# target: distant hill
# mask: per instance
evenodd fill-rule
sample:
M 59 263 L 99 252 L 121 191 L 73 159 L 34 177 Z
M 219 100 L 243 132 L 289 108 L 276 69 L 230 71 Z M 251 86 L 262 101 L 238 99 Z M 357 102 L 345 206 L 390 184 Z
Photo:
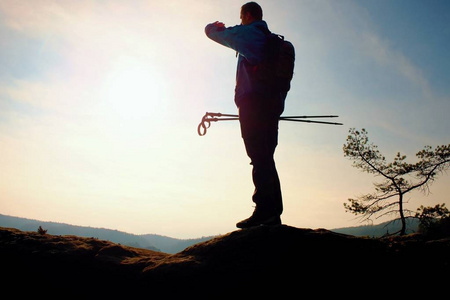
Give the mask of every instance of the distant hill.
M 280 299 L 319 297 L 327 295 L 348 297 L 366 295 L 381 297 L 387 294 L 408 297 L 423 290 L 428 295 L 436 286 L 437 292 L 445 290 L 450 269 L 450 237 L 444 236 L 432 240 L 418 233 L 402 237 L 378 238 L 356 237 L 337 233 L 323 229 L 305 229 L 282 225 L 272 226 L 260 226 L 243 230 L 237 230 L 194 245 L 176 254 L 171 254 L 117 244 L 99 239 L 66 235 L 40 234 L 36 231 L 22 231 L 12 228 L 0 228 L 0 259 L 3 291 L 36 298 L 43 296 L 47 299 L 79 297 L 83 299 L 122 299 L 163 297 L 169 299 L 183 298 L 206 299 L 253 299 L 272 297 Z
M 399 231 L 401 227 L 400 221 L 391 222 L 393 221 L 389 221 L 380 224 L 374 225 L 367 225 L 352 227 L 347 227 L 341 228 L 331 229 L 331 231 L 345 234 L 357 236 L 380 237 L 395 233 Z M 406 219 L 407 229 L 407 234 L 417 232 L 419 223 L 418 219 Z
M 110 229 L 70 225 L 63 223 L 41 221 L 4 215 L 0 214 L 0 227 L 4 227 L 15 228 L 24 231 L 37 231 L 39 226 L 46 230 L 48 234 L 55 235 L 74 235 L 82 237 L 92 237 L 116 243 L 133 247 L 159 251 L 172 254 L 181 251 L 190 246 L 197 243 L 213 238 L 214 237 L 204 237 L 193 239 L 178 239 L 156 234 L 137 235 Z
M 7 227 L 14 228 L 25 231 L 36 231 L 39 226 L 49 231 L 48 234 L 57 235 L 74 235 L 82 237 L 93 237 L 133 247 L 141 248 L 163 252 L 171 254 L 177 253 L 194 244 L 208 240 L 215 236 L 202 237 L 193 239 L 180 239 L 154 234 L 149 234 L 137 235 L 111 229 L 99 228 L 73 225 L 62 223 L 41 221 L 37 220 L 10 216 L 0 214 L 0 227 Z M 386 235 L 386 233 L 394 233 L 400 229 L 400 222 L 386 222 L 376 225 L 369 225 L 331 229 L 333 232 L 357 236 L 380 237 Z M 408 229 L 407 233 L 412 233 L 417 231 L 418 221 L 414 219 L 408 219 Z

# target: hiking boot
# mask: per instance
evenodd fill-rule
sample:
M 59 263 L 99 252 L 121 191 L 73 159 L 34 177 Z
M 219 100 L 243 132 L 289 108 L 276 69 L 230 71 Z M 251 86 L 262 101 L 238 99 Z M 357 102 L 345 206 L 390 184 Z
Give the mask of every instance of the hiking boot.
M 281 225 L 281 219 L 279 215 L 277 214 L 266 214 L 258 212 L 255 209 L 255 212 L 248 218 L 237 223 L 235 227 L 242 229 L 258 226 L 263 225 Z

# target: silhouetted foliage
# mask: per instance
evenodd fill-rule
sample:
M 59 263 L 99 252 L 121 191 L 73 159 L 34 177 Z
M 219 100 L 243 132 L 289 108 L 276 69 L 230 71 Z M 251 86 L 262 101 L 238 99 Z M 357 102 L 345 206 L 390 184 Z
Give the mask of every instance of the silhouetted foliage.
M 433 207 L 427 207 L 421 206 L 417 210 L 415 217 L 419 219 L 419 231 L 427 235 L 436 236 L 446 236 L 450 235 L 450 211 L 445 207 L 445 203 L 441 204 L 438 204 Z
M 367 173 L 382 177 L 382 181 L 378 183 L 374 183 L 375 189 L 375 193 L 363 195 L 355 199 L 348 199 L 349 203 L 344 203 L 345 210 L 357 215 L 362 215 L 363 219 L 370 220 L 372 216 L 378 215 L 378 217 L 394 214 L 402 221 L 402 227 L 400 231 L 400 235 L 404 235 L 406 231 L 405 215 L 413 216 L 413 212 L 404 208 L 404 202 L 403 198 L 404 194 L 416 189 L 428 194 L 431 183 L 436 179 L 436 177 L 440 174 L 448 169 L 450 165 L 450 145 L 437 146 L 434 150 L 431 146 L 425 146 L 423 150 L 419 151 L 416 155 L 418 162 L 414 163 L 406 163 L 406 156 L 398 152 L 393 162 L 387 163 L 385 157 L 381 154 L 376 145 L 369 143 L 368 133 L 364 128 L 361 131 L 351 128 L 345 144 L 343 145 L 344 156 L 353 161 L 353 166 Z
M 48 231 L 44 229 L 40 226 L 39 225 L 37 232 L 42 235 L 45 235 L 47 232 Z

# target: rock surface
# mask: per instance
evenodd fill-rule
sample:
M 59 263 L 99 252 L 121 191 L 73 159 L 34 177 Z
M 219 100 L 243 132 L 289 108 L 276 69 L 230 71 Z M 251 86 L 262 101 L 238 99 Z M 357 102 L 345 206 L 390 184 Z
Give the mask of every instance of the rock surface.
M 397 284 L 417 281 L 422 282 L 428 281 L 436 283 L 442 279 L 447 280 L 450 263 L 450 238 L 429 240 L 418 234 L 402 237 L 378 239 L 357 237 L 335 233 L 324 229 L 303 229 L 284 225 L 274 226 L 262 226 L 232 232 L 192 246 L 176 254 L 169 254 L 145 249 L 135 248 L 97 239 L 74 236 L 58 236 L 21 231 L 13 228 L 0 228 L 0 254 L 5 287 L 16 283 L 44 296 L 60 290 L 69 291 L 74 295 L 90 292 L 105 295 L 141 295 L 145 294 L 172 295 L 233 295 L 246 293 L 250 295 L 311 290 L 317 290 L 317 286 L 339 286 L 345 289 L 388 283 Z

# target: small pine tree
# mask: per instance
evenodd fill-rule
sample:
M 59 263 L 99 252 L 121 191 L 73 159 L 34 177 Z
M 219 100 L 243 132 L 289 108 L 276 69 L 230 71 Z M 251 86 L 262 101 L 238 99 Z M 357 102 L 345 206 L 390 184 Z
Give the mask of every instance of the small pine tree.
M 413 213 L 404 208 L 404 195 L 409 192 L 416 189 L 426 193 L 429 192 L 429 188 L 432 182 L 436 179 L 438 175 L 446 171 L 450 166 L 450 144 L 446 145 L 438 146 L 434 149 L 428 145 L 424 149 L 415 154 L 419 161 L 412 164 L 406 162 L 406 155 L 397 154 L 393 162 L 387 163 L 385 157 L 381 154 L 376 145 L 369 143 L 368 132 L 364 129 L 359 131 L 351 127 L 346 143 L 343 147 L 344 156 L 353 161 L 353 166 L 365 172 L 381 177 L 382 181 L 378 183 L 374 183 L 375 189 L 375 193 L 367 194 L 354 199 L 348 199 L 349 204 L 344 203 L 345 210 L 357 215 L 362 215 L 364 219 L 368 220 L 375 215 L 382 216 L 392 214 L 397 215 L 402 224 L 400 235 L 404 235 L 406 231 L 406 220 L 405 213 L 410 215 Z
M 37 231 L 39 234 L 44 235 L 47 233 L 47 230 L 43 229 L 40 225 Z

